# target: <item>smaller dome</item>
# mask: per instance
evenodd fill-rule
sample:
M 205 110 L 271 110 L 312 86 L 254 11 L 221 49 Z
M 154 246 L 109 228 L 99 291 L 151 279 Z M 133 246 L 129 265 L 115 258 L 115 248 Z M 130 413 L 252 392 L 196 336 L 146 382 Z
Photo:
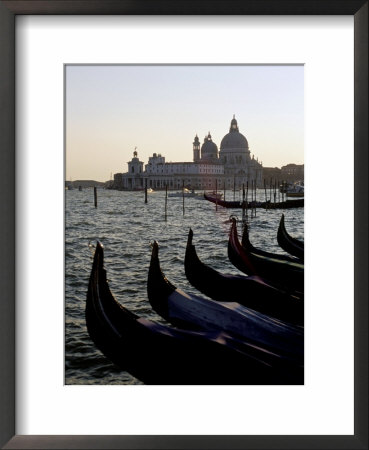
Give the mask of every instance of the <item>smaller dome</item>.
M 210 133 L 210 131 L 206 137 L 205 136 L 204 142 L 201 148 L 201 155 L 202 159 L 217 158 L 218 158 L 218 150 L 217 145 L 213 142 Z

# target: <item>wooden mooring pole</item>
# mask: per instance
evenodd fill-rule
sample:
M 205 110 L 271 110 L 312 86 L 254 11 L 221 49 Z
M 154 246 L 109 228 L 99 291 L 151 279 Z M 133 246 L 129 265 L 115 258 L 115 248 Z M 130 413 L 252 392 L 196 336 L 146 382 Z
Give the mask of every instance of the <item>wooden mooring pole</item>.
M 251 218 L 253 217 L 254 211 L 254 180 L 251 180 Z
M 270 203 L 272 203 L 272 177 L 270 180 Z
M 96 209 L 97 207 L 97 188 L 98 187 L 94 186 L 94 205 Z
M 165 221 L 167 221 L 167 195 L 168 187 L 166 183 L 165 192 Z
M 248 180 L 246 183 L 246 204 L 248 208 Z M 243 186 L 243 193 L 244 191 L 244 184 Z
M 147 179 L 145 179 L 145 203 L 146 205 L 148 201 L 147 196 Z
M 185 214 L 185 194 L 184 181 L 183 179 L 182 186 L 182 197 L 183 203 L 182 201 L 183 205 L 183 217 Z
M 218 203 L 218 189 L 217 178 L 215 181 L 215 188 L 216 204 L 216 212 L 218 208 L 217 209 Z
M 256 203 L 257 191 L 256 180 L 254 180 L 254 187 L 255 191 L 254 198 L 254 217 L 256 217 Z

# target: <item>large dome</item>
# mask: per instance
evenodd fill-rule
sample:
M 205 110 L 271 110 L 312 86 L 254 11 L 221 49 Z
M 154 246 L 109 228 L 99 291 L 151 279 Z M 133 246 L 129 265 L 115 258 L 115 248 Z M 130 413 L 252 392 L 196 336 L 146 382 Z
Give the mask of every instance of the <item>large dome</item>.
M 233 117 L 231 124 L 229 133 L 224 136 L 221 142 L 220 146 L 220 150 L 223 152 L 239 150 L 243 150 L 248 151 L 249 147 L 248 146 L 248 142 L 244 135 L 242 135 L 239 131 L 236 119 Z
M 217 145 L 213 142 L 209 131 L 209 135 L 205 137 L 204 142 L 201 148 L 201 159 L 217 159 L 218 157 L 218 149 Z

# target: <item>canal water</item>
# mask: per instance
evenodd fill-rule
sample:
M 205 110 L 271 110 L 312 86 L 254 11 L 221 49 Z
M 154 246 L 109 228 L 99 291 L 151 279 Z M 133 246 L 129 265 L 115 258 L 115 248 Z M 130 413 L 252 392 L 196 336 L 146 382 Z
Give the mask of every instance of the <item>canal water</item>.
M 151 242 L 158 240 L 161 267 L 168 279 L 179 288 L 190 293 L 200 294 L 186 280 L 183 263 L 189 227 L 194 231 L 194 244 L 201 260 L 215 269 L 224 273 L 241 274 L 229 261 L 227 255 L 227 245 L 230 226 L 229 219 L 231 214 L 242 220 L 242 209 L 225 209 L 205 200 L 194 198 L 185 198 L 185 215 L 181 197 L 169 197 L 167 204 L 167 220 L 165 220 L 165 192 L 159 191 L 148 194 L 148 203 L 144 204 L 144 193 L 97 189 L 98 207 L 94 207 L 94 189 L 75 190 L 65 191 L 65 384 L 141 384 L 135 378 L 112 365 L 94 345 L 87 332 L 84 313 L 89 275 L 91 270 L 94 247 L 98 239 L 104 246 L 106 271 L 111 291 L 119 302 L 136 314 L 154 321 L 165 323 L 151 308 L 146 294 L 146 284 L 151 252 Z M 269 210 L 257 209 L 254 217 L 249 210 L 250 240 L 254 246 L 271 252 L 284 253 L 277 243 L 277 230 L 282 211 L 285 215 L 285 224 L 288 232 L 299 240 L 304 240 L 304 208 L 283 210 Z M 257 191 L 257 200 L 265 201 L 265 190 L 261 189 Z M 234 192 L 226 192 L 226 200 L 234 200 Z M 238 191 L 235 195 L 236 201 L 241 197 Z M 241 233 L 241 222 L 238 228 Z

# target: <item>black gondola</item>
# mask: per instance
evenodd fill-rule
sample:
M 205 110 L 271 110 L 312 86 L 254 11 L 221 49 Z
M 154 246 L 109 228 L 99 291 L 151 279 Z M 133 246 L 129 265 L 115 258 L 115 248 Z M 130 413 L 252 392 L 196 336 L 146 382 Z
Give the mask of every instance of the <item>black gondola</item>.
M 189 232 L 184 263 L 186 276 L 189 282 L 197 289 L 214 300 L 226 302 L 233 301 L 260 312 L 264 314 L 270 315 L 279 319 L 297 324 L 303 325 L 304 319 L 304 303 L 302 299 L 292 296 L 287 293 L 267 284 L 264 280 L 257 276 L 248 276 L 223 274 L 203 263 L 199 258 L 197 254 L 196 249 L 192 242 L 193 238 L 193 232 L 190 228 Z
M 282 214 L 277 234 L 277 240 L 281 248 L 290 254 L 295 256 L 304 261 L 304 243 L 296 239 L 289 235 L 285 227 L 284 214 Z
M 222 330 L 245 341 L 285 356 L 291 356 L 300 362 L 303 354 L 303 329 L 263 314 L 234 302 L 219 302 L 195 295 L 186 293 L 175 287 L 165 276 L 161 271 L 158 253 L 158 244 L 154 241 L 148 279 L 148 295 L 151 306 L 156 312 L 169 322 L 177 326 L 199 329 L 217 329 Z
M 284 202 L 276 202 L 274 203 L 270 201 L 262 202 L 257 201 L 247 202 L 243 205 L 243 201 L 227 201 L 214 197 L 208 195 L 204 192 L 204 198 L 209 201 L 223 207 L 228 208 L 241 208 L 245 207 L 247 209 L 257 208 L 270 209 L 286 209 L 304 207 L 304 199 L 300 199 L 288 200 Z
M 289 292 L 296 291 L 302 293 L 304 288 L 304 268 L 303 264 L 290 262 L 286 261 L 282 261 L 255 254 L 242 247 L 237 234 L 236 218 L 231 218 L 232 223 L 228 243 L 228 256 L 231 262 L 241 271 L 249 275 L 260 275 L 263 279 L 268 280 L 268 284 L 287 290 Z
M 265 251 L 254 247 L 250 241 L 249 238 L 249 231 L 247 223 L 245 223 L 242 235 L 241 245 L 248 251 L 258 255 L 283 261 L 288 261 L 293 263 L 296 262 L 302 262 L 297 260 L 297 259 L 287 255 L 280 254 L 268 252 Z
M 274 368 L 270 363 L 270 354 L 256 347 L 245 343 L 218 331 L 197 332 L 174 329 L 139 317 L 125 308 L 116 301 L 109 288 L 103 263 L 103 246 L 98 242 L 96 249 L 88 287 L 86 306 L 86 323 L 90 337 L 107 358 L 123 370 L 128 372 L 146 384 L 168 385 L 173 384 L 303 384 L 303 374 L 298 370 L 294 373 L 290 374 L 280 371 L 277 361 Z
M 209 201 L 217 204 L 220 206 L 228 208 L 241 208 L 242 206 L 242 202 L 238 201 L 226 201 L 219 198 L 214 197 L 205 193 L 204 194 L 204 198 Z

